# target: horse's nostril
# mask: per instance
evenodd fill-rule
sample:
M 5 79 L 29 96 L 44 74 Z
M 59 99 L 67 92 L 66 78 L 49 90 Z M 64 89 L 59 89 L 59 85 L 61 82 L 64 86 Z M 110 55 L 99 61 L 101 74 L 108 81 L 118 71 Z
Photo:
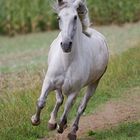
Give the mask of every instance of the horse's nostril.
M 61 41 L 60 45 L 62 46 L 63 44 Z
M 69 46 L 72 46 L 72 42 L 69 42 Z

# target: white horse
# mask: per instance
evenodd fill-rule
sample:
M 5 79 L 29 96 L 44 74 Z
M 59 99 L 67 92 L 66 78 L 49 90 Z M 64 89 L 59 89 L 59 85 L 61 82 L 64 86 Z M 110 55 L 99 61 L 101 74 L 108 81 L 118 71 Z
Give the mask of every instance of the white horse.
M 82 33 L 82 26 L 75 7 L 72 3 L 65 2 L 62 0 L 58 0 L 57 4 L 59 9 L 58 14 L 59 26 L 61 31 L 58 36 L 53 42 L 51 46 L 48 58 L 48 68 L 42 88 L 41 94 L 38 100 L 37 104 L 36 113 L 32 116 L 31 120 L 33 125 L 38 125 L 40 122 L 40 117 L 41 109 L 45 106 L 45 101 L 49 93 L 54 90 L 56 91 L 56 104 L 51 114 L 50 119 L 48 123 L 49 128 L 52 130 L 56 128 L 56 121 L 57 113 L 59 109 L 63 102 L 63 95 L 67 95 L 67 102 L 66 100 L 64 111 L 58 125 L 57 132 L 62 133 L 66 127 L 67 121 L 67 117 L 75 98 L 79 95 L 81 88 L 86 87 L 87 85 L 87 90 L 82 101 L 79 106 L 75 120 L 72 126 L 71 131 L 68 135 L 69 140 L 76 140 L 76 132 L 78 129 L 79 120 L 86 107 L 89 100 L 94 93 L 96 89 L 101 78 L 105 72 L 108 62 L 108 51 L 105 39 L 103 35 L 93 29 L 89 29 L 91 36 L 89 37 Z

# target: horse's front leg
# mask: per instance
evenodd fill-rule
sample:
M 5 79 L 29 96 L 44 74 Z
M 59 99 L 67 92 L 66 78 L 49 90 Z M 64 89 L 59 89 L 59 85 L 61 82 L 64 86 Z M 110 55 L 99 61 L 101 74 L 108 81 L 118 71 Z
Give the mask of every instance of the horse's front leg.
M 45 106 L 45 102 L 46 98 L 51 90 L 53 89 L 52 85 L 47 79 L 47 77 L 45 77 L 42 88 L 40 97 L 39 97 L 37 101 L 36 112 L 31 118 L 31 121 L 33 125 L 39 125 L 40 123 L 40 115 L 41 111 L 44 107 Z
M 92 96 L 96 89 L 99 81 L 94 84 L 88 86 L 87 91 L 80 105 L 79 106 L 77 113 L 76 119 L 75 120 L 72 126 L 72 130 L 71 131 L 68 135 L 68 139 L 71 140 L 76 140 L 76 131 L 77 133 L 80 118 L 86 108 L 87 104 L 89 100 Z
M 63 96 L 61 90 L 56 90 L 56 103 L 54 108 L 51 114 L 51 117 L 48 123 L 48 127 L 51 131 L 52 130 L 56 129 L 57 124 L 56 121 L 58 111 L 63 102 L 64 97 Z
M 73 103 L 74 103 L 74 99 L 76 98 L 77 93 L 73 93 L 69 95 L 65 104 L 65 106 L 64 111 L 60 120 L 60 122 L 57 129 L 58 133 L 63 133 L 63 132 L 67 125 L 67 117 L 71 107 L 72 107 Z

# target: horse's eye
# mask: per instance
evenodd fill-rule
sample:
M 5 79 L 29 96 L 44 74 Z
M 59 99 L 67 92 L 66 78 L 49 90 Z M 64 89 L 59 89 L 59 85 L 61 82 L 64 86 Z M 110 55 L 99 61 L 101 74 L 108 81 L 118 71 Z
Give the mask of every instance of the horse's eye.
M 57 20 L 60 20 L 60 17 L 58 15 Z
M 77 16 L 78 15 L 74 16 L 74 20 L 77 20 Z

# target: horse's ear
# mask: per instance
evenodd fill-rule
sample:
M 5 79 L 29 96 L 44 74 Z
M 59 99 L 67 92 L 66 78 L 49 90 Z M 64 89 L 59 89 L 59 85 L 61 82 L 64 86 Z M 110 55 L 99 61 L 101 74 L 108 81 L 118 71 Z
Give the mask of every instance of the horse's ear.
M 63 3 L 63 0 L 58 0 L 58 4 L 59 6 L 63 5 L 64 1 Z

